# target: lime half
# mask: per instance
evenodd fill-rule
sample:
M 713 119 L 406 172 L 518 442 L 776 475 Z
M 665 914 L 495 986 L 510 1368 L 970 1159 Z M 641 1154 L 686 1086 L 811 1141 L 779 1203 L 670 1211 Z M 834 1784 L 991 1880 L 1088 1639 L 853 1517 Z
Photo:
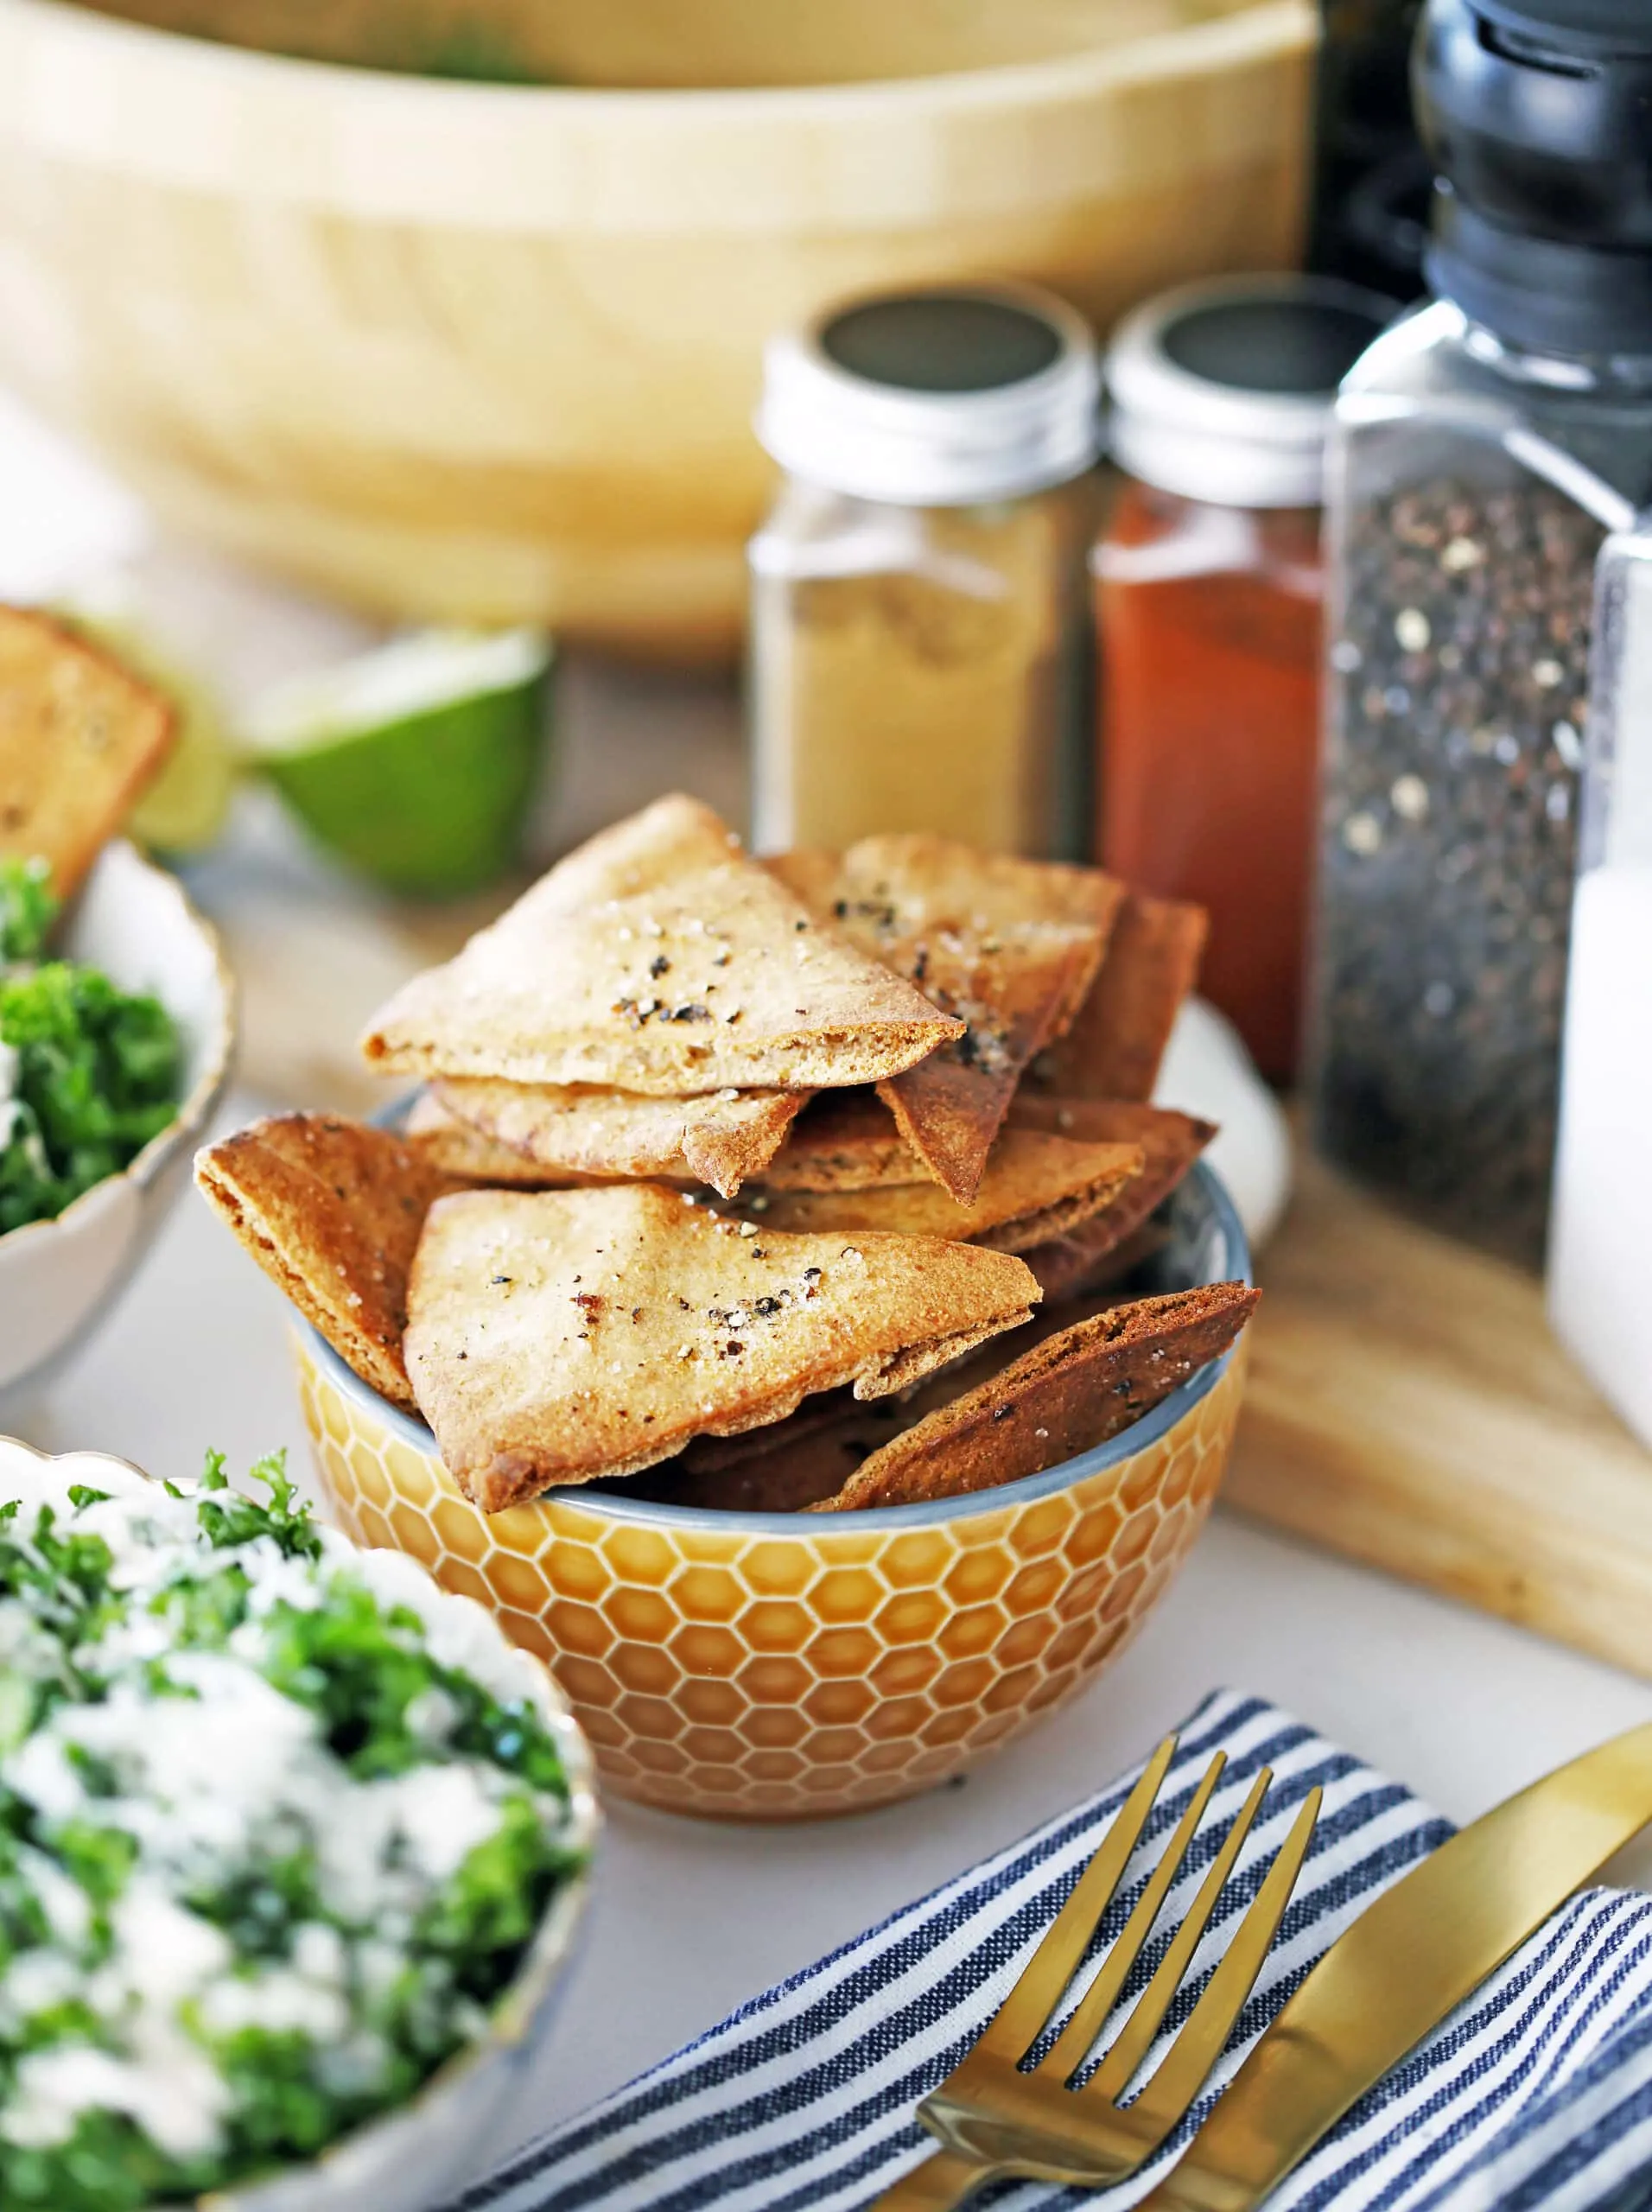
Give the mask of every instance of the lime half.
M 448 895 L 480 887 L 507 870 L 514 859 L 542 760 L 551 645 L 542 632 L 432 630 L 407 634 L 346 664 L 283 683 L 254 702 L 240 732 L 252 764 L 270 779 L 315 840 L 388 888 L 415 895 Z

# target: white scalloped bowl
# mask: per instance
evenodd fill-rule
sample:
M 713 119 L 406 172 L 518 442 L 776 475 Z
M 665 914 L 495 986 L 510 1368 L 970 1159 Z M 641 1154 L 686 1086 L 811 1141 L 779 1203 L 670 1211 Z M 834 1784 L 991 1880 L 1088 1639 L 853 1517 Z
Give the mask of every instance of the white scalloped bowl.
M 511 1642 L 488 1610 L 461 1596 L 442 1592 L 440 1603 L 465 1609 L 473 1631 L 486 1637 L 557 1741 L 569 1781 L 574 1842 L 587 1853 L 587 1867 L 559 1888 L 512 1983 L 497 2002 L 485 2036 L 441 2068 L 406 2104 L 346 2136 L 315 2159 L 285 2168 L 194 2202 L 192 2212 L 416 2212 L 461 2187 L 486 2161 L 511 2098 L 543 2051 L 589 1896 L 589 1859 L 600 1827 L 590 1751 L 567 1700 L 541 1662 Z M 154 1478 L 126 1462 L 99 1452 L 62 1455 L 54 1463 L 69 1478 L 117 1494 Z M 7 1473 L 49 1458 L 14 1439 L 0 1437 L 0 1503 L 9 1496 Z
M 121 840 L 105 849 L 67 918 L 59 947 L 67 957 L 98 966 L 124 990 L 152 992 L 178 1023 L 184 1044 L 184 1095 L 175 1119 L 122 1171 L 92 1187 L 54 1219 L 29 1224 L 0 1236 L 0 1405 L 23 1382 L 38 1382 L 80 1344 L 130 1277 L 181 1186 L 192 1151 L 227 1085 L 235 1044 L 237 995 L 213 931 L 192 906 L 179 882 Z

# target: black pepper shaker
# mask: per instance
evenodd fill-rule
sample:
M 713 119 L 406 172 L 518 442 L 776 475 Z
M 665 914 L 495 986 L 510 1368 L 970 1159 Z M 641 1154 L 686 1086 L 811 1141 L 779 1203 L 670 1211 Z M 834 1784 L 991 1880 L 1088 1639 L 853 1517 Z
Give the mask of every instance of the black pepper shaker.
M 1414 90 L 1422 135 L 1439 171 L 1426 272 L 1434 298 L 1375 342 L 1344 385 L 1329 452 L 1327 531 L 1331 556 L 1327 724 L 1308 1062 L 1314 1128 L 1322 1150 L 1451 1230 L 1535 1266 L 1543 1255 L 1553 1164 L 1596 556 L 1608 531 L 1629 529 L 1652 492 L 1652 13 L 1643 0 L 1427 0 L 1414 59 Z

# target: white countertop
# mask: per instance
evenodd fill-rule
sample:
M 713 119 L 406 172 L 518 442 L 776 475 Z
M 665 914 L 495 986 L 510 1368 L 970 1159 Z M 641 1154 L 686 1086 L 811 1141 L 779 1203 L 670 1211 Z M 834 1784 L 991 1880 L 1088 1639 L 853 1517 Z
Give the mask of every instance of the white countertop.
M 592 1923 L 551 2050 L 514 2116 L 517 2137 L 583 2107 L 759 1991 L 1111 1777 L 1217 1684 L 1262 1693 L 1409 1783 L 1449 1815 L 1462 1819 L 1616 1729 L 1652 1717 L 1652 1687 L 1510 1628 L 1218 1514 L 1136 1644 L 1076 1704 L 959 1784 L 889 1810 L 823 1824 L 766 1828 L 695 1823 L 613 1804 Z M 193 1194 L 184 1198 L 116 1314 L 52 1388 L 7 1419 L 39 1446 L 109 1449 L 160 1474 L 193 1471 L 208 1446 L 225 1449 L 234 1468 L 279 1444 L 304 1468 L 303 1429 L 286 1358 L 283 1301 Z M 248 980 L 246 1077 L 259 1090 L 232 1100 L 226 1127 L 257 1111 L 311 1051 L 318 1084 L 339 1067 L 336 1008 L 309 1022 L 283 983 L 324 973 L 343 921 L 354 925 L 359 987 L 369 988 L 376 957 L 391 982 L 406 950 L 363 897 L 276 849 L 204 863 L 197 888 L 225 920 Z M 658 790 L 682 781 L 728 805 L 740 766 L 725 703 L 714 687 L 578 669 L 564 690 L 565 763 L 553 835 L 562 843 L 620 810 L 620 781 Z M 61 467 L 24 480 L 6 408 L 0 404 L 0 502 L 16 519 L 23 493 L 32 527 L 67 498 Z M 306 1094 L 302 1103 L 352 1103 L 334 1088 Z M 20 587 L 0 543 L 0 588 Z M 1652 1853 L 1624 1866 L 1645 1879 Z

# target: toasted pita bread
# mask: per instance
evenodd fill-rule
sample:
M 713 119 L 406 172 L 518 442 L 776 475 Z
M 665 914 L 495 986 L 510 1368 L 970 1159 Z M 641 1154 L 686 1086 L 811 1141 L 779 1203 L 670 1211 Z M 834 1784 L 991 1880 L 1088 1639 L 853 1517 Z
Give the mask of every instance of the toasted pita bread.
M 660 1098 L 588 1086 L 534 1086 L 482 1078 L 445 1078 L 435 1084 L 436 1100 L 451 1116 L 550 1173 L 540 1179 L 680 1178 L 707 1183 L 728 1198 L 771 1160 L 809 1096 L 798 1091 L 724 1091 L 686 1098 Z
M 433 1090 L 425 1090 L 416 1098 L 402 1131 L 410 1146 L 428 1163 L 452 1176 L 456 1182 L 477 1187 L 501 1187 L 535 1190 L 573 1185 L 587 1179 L 570 1173 L 559 1174 L 546 1169 L 451 1115 Z
M 331 1116 L 294 1113 L 262 1120 L 199 1153 L 194 1167 L 199 1187 L 267 1274 L 365 1382 L 400 1406 L 414 1404 L 402 1351 L 409 1274 L 428 1208 L 435 1200 L 463 1186 L 402 1139 L 384 1130 Z
M 161 764 L 175 737 L 175 711 L 167 698 L 131 675 L 114 659 L 38 613 L 0 607 L 0 857 L 46 859 L 58 895 L 72 893 Z
M 1255 1289 L 1233 1282 L 1141 1300 L 1083 1321 L 1037 1345 L 995 1376 L 934 1411 L 869 1455 L 833 1497 L 804 1509 L 814 1512 L 838 1511 L 966 1495 L 1043 1471 L 1098 1445 L 1129 1426 L 1233 1343 L 1261 1297 Z
M 965 1033 L 913 1069 L 883 1078 L 878 1088 L 908 1142 L 937 1181 L 960 1203 L 972 1198 L 1020 1072 L 1034 1052 L 1069 1026 L 1094 982 L 1124 888 L 1099 872 L 988 855 L 940 837 L 912 835 L 867 838 L 844 853 L 830 875 L 826 856 L 805 851 L 771 863 L 791 886 L 864 950 L 919 986 L 938 1007 L 965 1020 Z
M 1172 1192 L 1216 1132 L 1215 1125 L 1185 1114 L 1132 1102 L 1067 1100 L 1021 1090 L 1013 1103 L 1008 1118 L 1012 1128 L 1060 1133 L 1077 1141 L 1140 1144 L 1144 1156 L 1143 1168 L 1110 1204 L 1048 1243 L 1021 1249 L 1052 1300 L 1079 1296 L 1147 1255 L 1158 1240 L 1142 1240 L 1141 1234 L 1156 1208 Z
M 1030 1248 L 1024 1255 L 1050 1298 L 1068 1304 L 1104 1294 L 1114 1299 L 1143 1265 L 1167 1247 L 1172 1237 L 1166 1224 L 1151 1218 L 1115 1243 L 1098 1231 L 1095 1247 L 1085 1240 L 1091 1224 L 1083 1224 L 1069 1236 Z
M 729 1433 L 785 1417 L 808 1393 L 851 1383 L 861 1398 L 900 1388 L 1026 1317 L 1039 1295 L 1029 1272 L 1009 1255 L 928 1238 L 782 1236 L 727 1220 L 655 1184 L 547 1193 L 465 1192 L 432 1208 L 413 1268 L 405 1352 L 415 1393 L 455 1480 L 487 1512 L 522 1503 L 550 1486 L 632 1472 L 677 1452 L 696 1433 Z
M 819 1091 L 794 1122 L 780 1148 L 751 1179 L 764 1191 L 833 1192 L 872 1189 L 925 1181 L 929 1173 L 898 1128 L 890 1111 L 874 1089 Z
M 1069 1097 L 1141 1101 L 1150 1099 L 1177 1014 L 1196 983 L 1208 918 L 1201 907 L 1131 893 L 1115 922 L 1100 973 L 1066 1035 L 1039 1054 L 1033 1071 L 1037 1088 Z
M 1059 1236 L 1114 1202 L 1142 1171 L 1146 1156 L 1138 1144 L 1090 1143 L 1039 1130 L 1010 1129 L 1000 1136 L 973 1201 L 961 1206 L 933 1183 L 820 1192 L 769 1190 L 747 1205 L 765 1227 L 807 1233 L 868 1230 L 952 1237 L 1013 1252 Z
M 819 922 L 766 869 L 747 857 L 720 818 L 694 800 L 668 798 L 594 840 L 553 870 L 450 963 L 416 977 L 379 1013 L 363 1041 L 367 1058 L 388 1071 L 426 1076 L 496 1077 L 525 1084 L 599 1085 L 658 1096 L 700 1095 L 730 1088 L 797 1090 L 868 1082 L 907 1068 L 962 1031 L 912 987 Z

